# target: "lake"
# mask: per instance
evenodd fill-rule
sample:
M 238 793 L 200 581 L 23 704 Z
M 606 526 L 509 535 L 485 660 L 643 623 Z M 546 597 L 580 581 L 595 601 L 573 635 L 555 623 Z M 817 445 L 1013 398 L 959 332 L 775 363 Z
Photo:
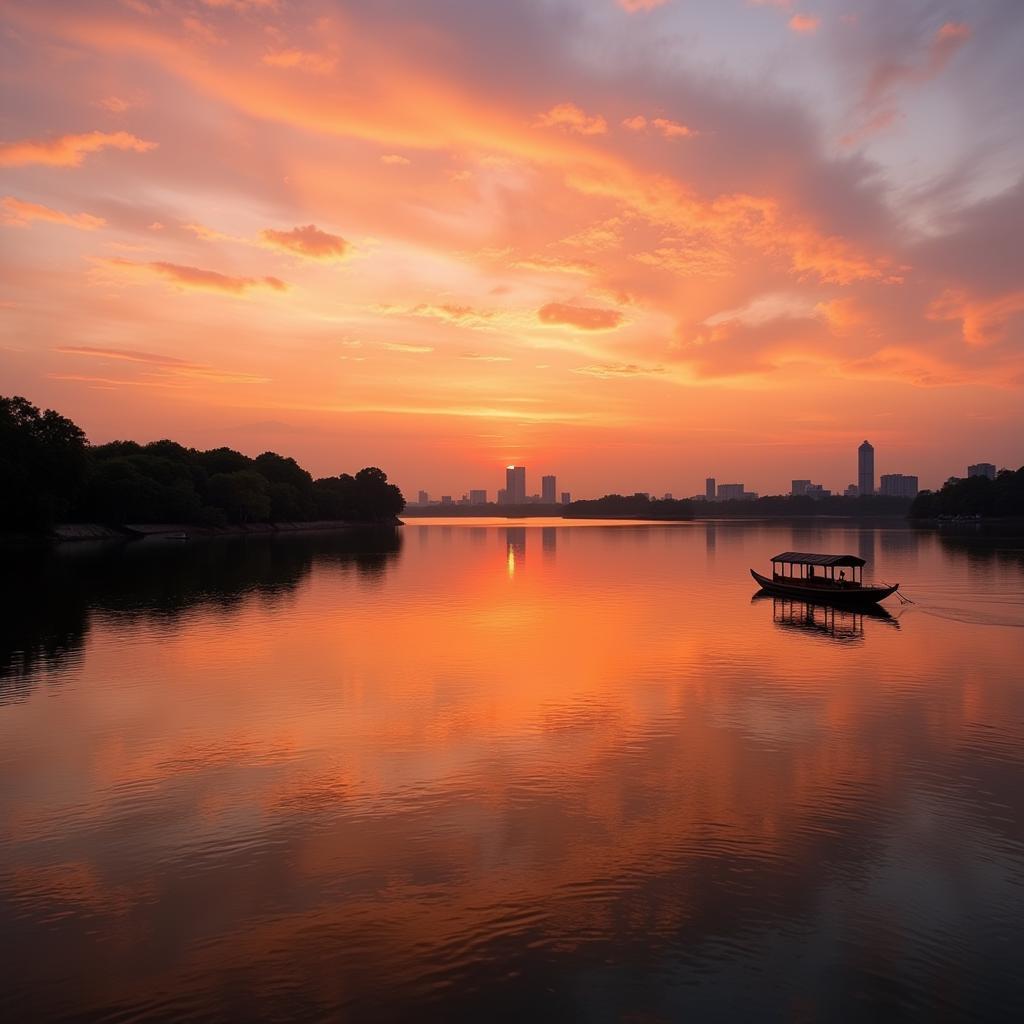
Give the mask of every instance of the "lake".
M 544 1020 L 548 1021 L 1019 1019 L 1024 1012 L 1024 539 L 845 524 L 721 523 L 654 524 L 416 520 L 398 530 L 191 542 L 150 540 L 111 548 L 86 544 L 5 562 L 0 662 L 0 1020 Z M 755 595 L 749 572 L 782 550 L 852 552 L 870 561 L 864 576 L 899 583 L 913 605 L 889 599 L 880 615 L 834 611 Z

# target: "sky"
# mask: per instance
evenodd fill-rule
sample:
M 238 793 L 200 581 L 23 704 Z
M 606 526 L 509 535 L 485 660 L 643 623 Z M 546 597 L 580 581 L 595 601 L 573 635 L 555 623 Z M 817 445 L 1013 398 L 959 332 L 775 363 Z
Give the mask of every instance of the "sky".
M 778 494 L 802 477 L 839 490 L 856 479 L 856 446 L 867 437 L 876 447 L 876 472 L 916 473 L 927 488 L 981 460 L 1016 469 L 1024 460 L 1024 142 L 1018 100 L 1024 92 L 1024 4 L 1013 0 L 378 0 L 4 0 L 0 19 L 0 389 L 71 416 L 95 444 L 123 437 L 291 454 L 318 476 L 379 464 L 408 497 L 503 487 L 505 464 L 526 464 L 532 492 L 545 472 L 581 498 L 611 491 L 697 494 L 707 476 Z

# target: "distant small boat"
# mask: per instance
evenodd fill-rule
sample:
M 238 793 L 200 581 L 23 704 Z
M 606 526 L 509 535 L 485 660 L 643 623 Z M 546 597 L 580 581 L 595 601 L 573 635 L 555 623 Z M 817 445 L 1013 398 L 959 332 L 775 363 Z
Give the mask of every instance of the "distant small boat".
M 899 585 L 864 583 L 863 576 L 864 559 L 848 554 L 824 554 L 797 552 L 784 552 L 771 558 L 773 574 L 769 577 L 750 569 L 752 577 L 765 592 L 796 598 L 814 603 L 857 605 L 877 603 L 897 592 Z M 846 569 L 850 569 L 850 579 L 846 578 Z
M 180 531 L 178 532 L 168 533 L 163 535 L 163 538 L 167 540 L 180 541 L 188 541 L 190 538 L 187 532 Z

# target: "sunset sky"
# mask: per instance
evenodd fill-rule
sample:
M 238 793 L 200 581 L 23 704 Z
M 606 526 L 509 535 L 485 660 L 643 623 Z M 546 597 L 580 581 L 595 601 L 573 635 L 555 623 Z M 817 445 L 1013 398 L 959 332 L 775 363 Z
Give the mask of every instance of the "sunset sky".
M 96 443 L 120 437 L 293 454 L 318 476 L 377 463 L 410 496 L 502 487 L 505 463 L 527 464 L 531 492 L 548 471 L 577 496 L 638 489 L 692 495 L 708 475 L 774 494 L 805 476 L 839 489 L 856 479 L 856 445 L 867 436 L 876 446 L 876 472 L 917 473 L 928 487 L 980 460 L 1014 468 L 1024 462 L 1024 62 L 1024 5 L 1018 0 L 329 0 L 4 0 L 0 13 L 0 388 L 72 416 Z

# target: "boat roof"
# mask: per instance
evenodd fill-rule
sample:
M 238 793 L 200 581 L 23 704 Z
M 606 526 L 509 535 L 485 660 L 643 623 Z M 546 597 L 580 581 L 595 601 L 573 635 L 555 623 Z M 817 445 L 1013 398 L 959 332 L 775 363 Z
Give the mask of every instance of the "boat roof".
M 822 566 L 863 567 L 866 563 L 864 559 L 850 554 L 827 554 L 796 552 L 789 551 L 778 554 L 771 558 L 771 562 L 778 562 Z

